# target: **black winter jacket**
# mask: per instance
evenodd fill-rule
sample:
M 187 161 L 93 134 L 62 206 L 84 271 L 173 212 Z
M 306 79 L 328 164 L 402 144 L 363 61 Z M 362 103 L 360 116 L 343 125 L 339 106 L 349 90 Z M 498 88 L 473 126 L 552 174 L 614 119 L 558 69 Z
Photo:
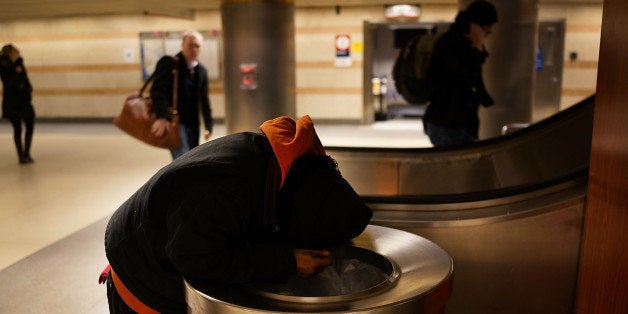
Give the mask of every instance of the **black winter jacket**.
M 358 235 L 369 222 L 371 211 L 359 200 L 357 206 L 352 206 L 351 199 L 358 200 L 359 196 L 349 187 L 335 190 L 343 195 L 322 194 L 326 188 L 303 184 L 305 196 L 297 198 L 306 204 L 299 203 L 289 216 L 289 225 L 283 226 L 281 218 L 273 225 L 275 215 L 270 213 L 278 203 L 281 172 L 272 148 L 266 136 L 261 133 L 239 133 L 219 138 L 199 146 L 160 170 L 113 214 L 108 224 L 105 236 L 105 251 L 110 264 L 120 279 L 139 300 L 152 308 L 165 313 L 185 313 L 183 277 L 199 282 L 241 283 L 255 281 L 285 281 L 294 273 L 295 267 L 292 240 L 301 238 L 310 239 L 320 238 L 325 243 L 342 243 Z M 331 197 L 333 204 L 339 204 L 339 209 L 330 209 L 320 198 Z M 322 232 L 318 234 L 307 228 L 313 226 Z
M 3 85 L 2 117 L 12 120 L 26 118 L 31 118 L 35 116 L 34 110 L 31 103 L 32 99 L 32 87 L 28 78 L 26 70 L 23 63 L 23 58 L 18 58 L 14 63 L 5 55 L 0 58 L 0 75 Z
M 477 113 L 479 105 L 489 106 L 493 104 L 493 100 L 486 90 L 482 76 L 482 66 L 488 54 L 471 46 L 471 41 L 464 34 L 464 26 L 454 23 L 449 30 L 439 38 L 434 47 L 427 70 L 427 83 L 431 91 L 431 101 L 423 118 L 423 122 L 429 122 L 444 127 L 455 129 L 461 129 L 478 138 L 479 122 Z

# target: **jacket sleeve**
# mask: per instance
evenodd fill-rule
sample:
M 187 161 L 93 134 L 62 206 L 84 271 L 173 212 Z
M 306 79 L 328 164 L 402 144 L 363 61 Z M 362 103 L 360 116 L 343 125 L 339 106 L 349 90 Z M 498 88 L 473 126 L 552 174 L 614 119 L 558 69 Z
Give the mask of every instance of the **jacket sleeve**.
M 14 92 L 19 90 L 19 86 L 20 82 L 17 76 L 16 69 L 18 62 L 21 58 L 14 63 L 10 61 L 8 57 L 2 57 L 0 60 L 0 73 L 2 80 L 4 88 L 10 92 Z
M 486 107 L 493 105 L 494 101 L 486 89 L 483 79 L 483 75 L 482 66 L 485 62 L 488 55 L 485 48 L 481 50 L 476 49 L 472 48 L 471 58 L 472 62 L 470 79 L 471 85 L 475 87 L 475 90 L 473 94 L 473 98 L 477 101 L 476 102 Z
M 200 104 L 204 122 L 205 126 L 205 129 L 212 133 L 213 130 L 213 121 L 212 114 L 211 105 L 209 97 L 209 83 L 208 74 L 205 68 L 201 64 L 198 68 L 203 69 L 199 73 L 200 77 L 199 78 Z
M 173 71 L 175 64 L 174 58 L 167 56 L 163 56 L 158 62 L 155 69 L 153 83 L 150 89 L 150 95 L 153 107 L 157 118 L 163 118 L 168 119 L 170 118 L 169 109 L 172 105 L 173 79 Z
M 292 248 L 285 244 L 257 239 L 252 234 L 250 206 L 243 190 L 244 182 L 237 184 L 227 179 L 216 182 L 189 190 L 183 195 L 181 203 L 175 208 L 171 208 L 172 213 L 168 219 L 168 238 L 166 250 L 171 262 L 183 276 L 226 283 L 243 283 L 257 280 L 270 281 L 286 281 L 293 272 L 295 263 Z
M 24 64 L 23 58 L 20 57 L 15 63 L 22 67 L 22 71 L 21 75 L 23 76 L 23 89 L 24 95 L 26 99 L 29 104 L 32 102 L 32 86 L 29 79 L 28 78 L 27 72 L 25 67 Z

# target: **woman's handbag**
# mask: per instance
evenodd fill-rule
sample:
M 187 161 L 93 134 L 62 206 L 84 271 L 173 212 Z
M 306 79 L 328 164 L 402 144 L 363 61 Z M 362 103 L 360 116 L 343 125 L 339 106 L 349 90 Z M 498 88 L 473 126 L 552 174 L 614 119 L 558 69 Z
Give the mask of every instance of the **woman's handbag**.
M 126 98 L 121 112 L 114 120 L 114 124 L 123 131 L 141 141 L 150 145 L 162 148 L 171 149 L 177 149 L 181 144 L 179 133 L 179 117 L 177 109 L 178 74 L 177 67 L 178 62 L 175 58 L 175 66 L 173 82 L 173 98 L 172 102 L 170 126 L 166 133 L 159 137 L 153 135 L 151 128 L 157 118 L 153 109 L 150 96 L 143 96 L 144 91 L 154 77 L 154 73 L 149 78 L 138 92 L 133 93 Z

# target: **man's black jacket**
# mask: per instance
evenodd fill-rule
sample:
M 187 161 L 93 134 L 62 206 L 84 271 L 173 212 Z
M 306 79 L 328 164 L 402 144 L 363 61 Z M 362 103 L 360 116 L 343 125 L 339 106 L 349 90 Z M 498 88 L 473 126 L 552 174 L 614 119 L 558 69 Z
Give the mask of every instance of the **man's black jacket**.
M 182 53 L 176 54 L 177 62 L 175 65 L 175 58 L 168 56 L 162 57 L 158 62 L 155 69 L 153 84 L 150 91 L 151 98 L 157 118 L 169 118 L 170 114 L 169 110 L 172 106 L 173 77 L 173 71 L 175 67 L 178 71 L 178 110 L 181 123 L 192 128 L 199 128 L 199 106 L 202 113 L 206 130 L 212 132 L 213 124 L 211 106 L 208 94 L 209 90 L 208 72 L 200 62 L 195 68 L 192 74 L 188 68 Z
M 482 67 L 488 55 L 485 51 L 481 51 L 471 46 L 471 42 L 464 34 L 464 26 L 454 23 L 448 31 L 439 38 L 434 47 L 427 70 L 427 82 L 431 91 L 430 103 L 423 118 L 423 122 L 429 122 L 444 127 L 454 129 L 461 129 L 477 138 L 479 126 L 477 112 L 480 105 L 489 106 L 493 104 L 493 100 L 486 90 L 482 75 Z
M 228 283 L 241 283 L 251 281 L 285 281 L 293 274 L 295 267 L 293 248 L 272 232 L 267 224 L 268 200 L 274 200 L 273 192 L 282 176 L 267 137 L 261 133 L 238 133 L 213 140 L 194 149 L 162 169 L 117 210 L 109 221 L 105 237 L 105 247 L 108 260 L 120 279 L 138 299 L 147 305 L 162 312 L 185 312 L 183 277 Z M 346 208 L 343 213 L 334 214 L 323 223 L 336 228 L 324 232 L 329 238 L 347 241 L 361 232 L 370 218 L 370 210 L 365 207 Z M 311 217 L 317 216 L 311 208 L 300 213 L 293 211 L 290 224 L 307 226 Z

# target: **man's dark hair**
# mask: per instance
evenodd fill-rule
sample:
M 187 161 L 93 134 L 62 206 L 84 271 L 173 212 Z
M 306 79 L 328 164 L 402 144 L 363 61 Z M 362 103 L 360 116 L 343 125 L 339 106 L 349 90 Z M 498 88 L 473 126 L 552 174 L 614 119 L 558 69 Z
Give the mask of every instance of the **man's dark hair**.
M 487 1 L 483 0 L 478 0 L 473 2 L 463 11 L 459 12 L 455 19 L 455 26 L 463 33 L 469 33 L 470 23 L 474 23 L 480 26 L 490 25 L 496 23 L 498 20 L 497 15 L 497 11 L 493 4 Z
M 291 166 L 283 186 L 278 194 L 277 205 L 277 215 L 283 235 L 288 242 L 296 247 L 315 249 L 320 248 L 326 248 L 347 241 L 361 233 L 370 220 L 372 213 L 348 183 L 342 178 L 335 160 L 329 156 L 304 156 L 297 159 Z
M 293 162 L 288 173 L 287 173 L 283 189 L 290 189 L 304 181 L 304 178 L 315 172 L 324 171 L 335 171 L 339 176 L 340 174 L 337 162 L 331 157 L 327 155 L 323 156 L 310 156 L 306 155 L 298 158 Z
M 497 11 L 494 5 L 487 1 L 481 0 L 472 2 L 465 11 L 469 18 L 469 22 L 477 24 L 483 26 L 493 24 L 498 21 L 497 16 Z

